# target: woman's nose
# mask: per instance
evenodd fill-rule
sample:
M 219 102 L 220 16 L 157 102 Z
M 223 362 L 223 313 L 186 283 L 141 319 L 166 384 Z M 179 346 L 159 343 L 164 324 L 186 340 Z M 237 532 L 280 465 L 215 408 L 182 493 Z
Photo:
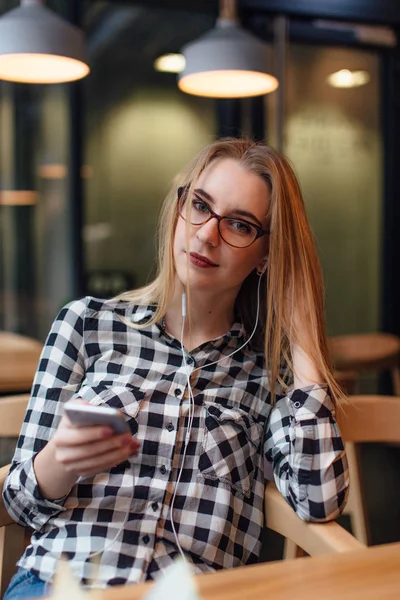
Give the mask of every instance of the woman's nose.
M 215 246 L 219 245 L 220 241 L 218 222 L 217 218 L 213 217 L 211 219 L 199 227 L 196 234 L 197 238 L 203 243 Z

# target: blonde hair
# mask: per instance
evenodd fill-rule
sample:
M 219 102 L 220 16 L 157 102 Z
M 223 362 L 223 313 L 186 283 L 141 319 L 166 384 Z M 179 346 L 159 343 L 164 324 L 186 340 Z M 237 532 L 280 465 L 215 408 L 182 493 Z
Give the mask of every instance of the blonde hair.
M 160 216 L 158 235 L 158 263 L 156 277 L 151 283 L 141 288 L 121 294 L 119 298 L 142 305 L 156 304 L 155 313 L 145 325 L 133 325 L 138 328 L 147 326 L 159 321 L 164 317 L 174 292 L 175 270 L 173 255 L 174 235 L 178 217 L 178 203 L 177 190 L 179 186 L 186 186 L 190 195 L 200 175 L 213 160 L 225 158 L 235 159 L 250 171 L 258 175 L 266 181 L 270 190 L 269 226 L 271 231 L 269 238 L 268 268 L 261 284 L 262 288 L 260 317 L 255 342 L 264 345 L 269 383 L 273 404 L 276 397 L 278 383 L 285 390 L 293 374 L 292 348 L 295 343 L 308 355 L 330 389 L 334 402 L 344 395 L 333 374 L 327 346 L 325 322 L 323 276 L 311 230 L 307 218 L 301 191 L 294 172 L 287 159 L 276 150 L 262 143 L 257 143 L 247 140 L 226 138 L 215 142 L 203 149 L 180 174 L 164 202 Z M 235 305 L 249 334 L 253 329 L 256 315 L 258 275 L 254 271 L 244 281 L 237 297 Z

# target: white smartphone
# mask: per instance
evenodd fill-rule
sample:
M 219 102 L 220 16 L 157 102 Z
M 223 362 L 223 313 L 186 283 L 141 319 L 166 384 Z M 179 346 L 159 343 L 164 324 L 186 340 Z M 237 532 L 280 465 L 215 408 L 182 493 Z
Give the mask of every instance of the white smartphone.
M 117 434 L 130 433 L 128 425 L 124 418 L 123 413 L 117 409 L 106 406 L 99 406 L 74 403 L 65 404 L 64 410 L 72 424 L 77 427 L 100 425 L 111 426 Z

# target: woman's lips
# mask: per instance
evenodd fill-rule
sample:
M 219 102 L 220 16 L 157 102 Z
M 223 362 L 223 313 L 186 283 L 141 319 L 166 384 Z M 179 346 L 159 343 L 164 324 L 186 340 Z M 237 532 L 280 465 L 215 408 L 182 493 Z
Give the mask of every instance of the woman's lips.
M 198 254 L 191 251 L 190 256 L 190 262 L 195 266 L 202 268 L 210 268 L 217 267 L 218 265 L 209 260 L 207 257 Z

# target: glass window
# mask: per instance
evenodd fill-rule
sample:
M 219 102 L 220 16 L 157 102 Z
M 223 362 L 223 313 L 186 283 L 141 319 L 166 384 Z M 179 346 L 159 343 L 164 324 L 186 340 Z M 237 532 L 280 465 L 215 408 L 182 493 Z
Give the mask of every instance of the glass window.
M 154 60 L 165 53 L 178 52 L 183 45 L 212 27 L 214 19 L 210 16 L 177 10 L 148 8 L 145 3 L 133 6 L 115 2 L 104 2 L 101 9 L 88 3 L 86 18 L 89 35 L 89 48 L 93 72 L 85 83 L 86 117 L 85 137 L 86 169 L 85 189 L 86 223 L 84 231 L 86 263 L 89 291 L 97 295 L 111 295 L 127 288 L 145 284 L 154 272 L 156 222 L 162 202 L 176 174 L 198 150 L 214 139 L 216 130 L 214 100 L 200 98 L 182 93 L 177 87 L 176 74 L 155 71 Z
M 292 161 L 301 183 L 307 211 L 313 227 L 324 272 L 326 285 L 328 330 L 331 335 L 379 330 L 381 235 L 383 177 L 382 168 L 382 141 L 380 119 L 380 103 L 379 56 L 375 53 L 347 48 L 310 46 L 294 44 L 290 46 L 288 65 L 285 140 L 285 151 Z M 350 88 L 334 88 L 327 81 L 327 76 L 342 69 L 367 71 L 370 79 L 366 85 Z

